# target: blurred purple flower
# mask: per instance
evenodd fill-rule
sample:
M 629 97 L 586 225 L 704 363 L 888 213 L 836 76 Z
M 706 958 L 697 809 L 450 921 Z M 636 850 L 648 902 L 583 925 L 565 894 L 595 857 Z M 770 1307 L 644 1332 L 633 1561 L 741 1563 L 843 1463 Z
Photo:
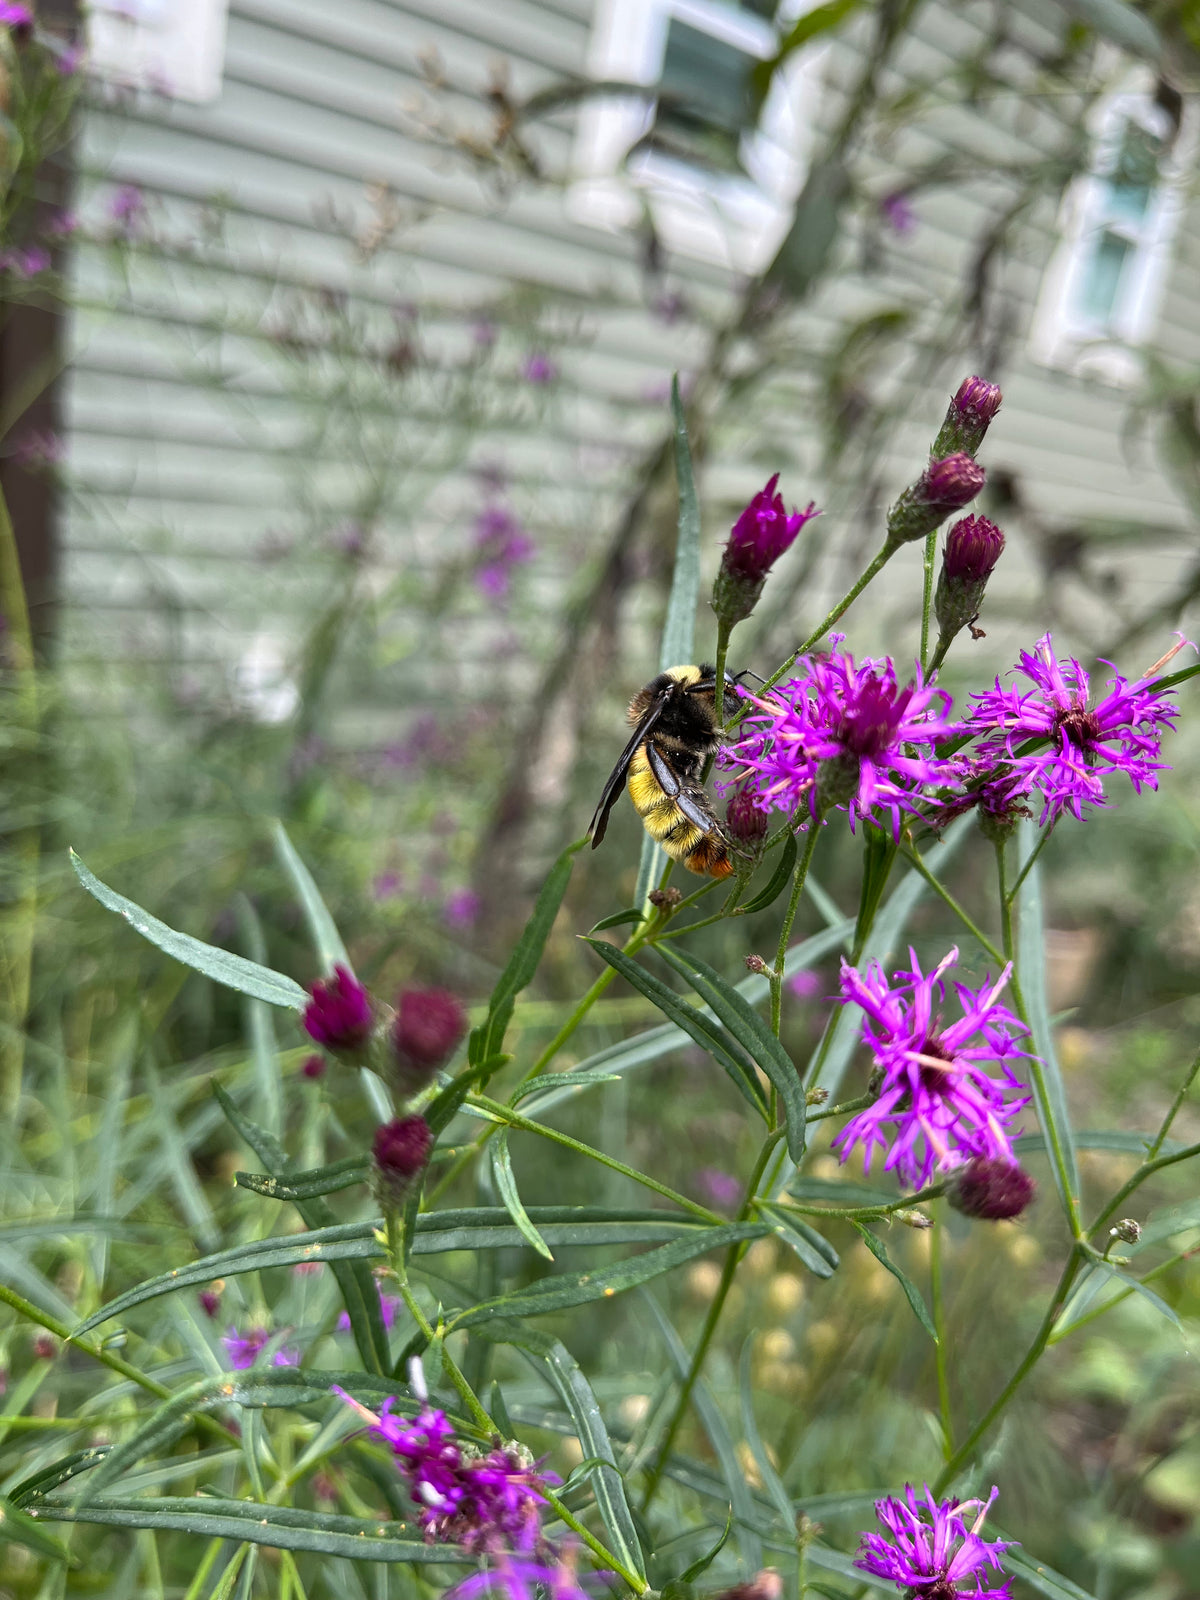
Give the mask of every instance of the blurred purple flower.
M 533 385 L 542 386 L 553 383 L 559 377 L 559 369 L 552 359 L 543 352 L 535 351 L 528 356 L 522 368 L 522 375 L 525 380 Z
M 26 470 L 37 470 L 59 465 L 65 459 L 66 445 L 62 437 L 51 430 L 31 429 L 21 435 L 14 443 L 12 452 L 14 460 Z
M 988 1565 L 1002 1573 L 1001 1556 L 1013 1541 L 984 1541 L 979 1534 L 985 1517 L 999 1491 L 994 1486 L 986 1503 L 977 1499 L 960 1503 L 954 1498 L 938 1503 L 926 1485 L 924 1502 L 918 1503 L 912 1485 L 905 1485 L 905 1500 L 886 1498 L 876 1502 L 876 1514 L 886 1534 L 863 1533 L 854 1565 L 863 1571 L 892 1582 L 916 1600 L 954 1600 L 967 1595 L 979 1600 L 1010 1600 L 1009 1580 L 997 1588 L 983 1589 L 981 1569 Z M 968 1529 L 965 1513 L 978 1512 Z
M 64 77 L 73 76 L 84 62 L 86 55 L 84 48 L 78 44 L 69 44 L 55 54 L 55 66 L 60 75 Z
M 49 269 L 51 265 L 51 257 L 49 251 L 39 244 L 7 250 L 0 254 L 0 265 L 19 279 L 30 279 Z
M 481 563 L 475 571 L 475 584 L 486 597 L 502 601 L 509 592 L 513 567 L 531 560 L 536 547 L 515 515 L 502 505 L 490 504 L 481 510 L 475 522 L 475 548 Z
M 443 915 L 447 924 L 457 930 L 465 930 L 471 928 L 477 920 L 481 906 L 481 898 L 476 892 L 468 888 L 462 888 L 452 892 L 446 899 L 443 909 Z
M 221 1299 L 221 1291 L 217 1289 L 206 1289 L 199 1292 L 198 1299 L 201 1308 L 209 1318 L 215 1318 L 220 1307 Z
M 875 1146 L 885 1150 L 884 1171 L 894 1170 L 902 1182 L 916 1189 L 928 1185 L 936 1171 L 948 1171 L 976 1156 L 1015 1162 L 1009 1128 L 1032 1098 L 1010 1070 L 1009 1061 L 1026 1053 L 1018 1050 L 1014 1037 L 1029 1030 L 998 1001 L 1012 970 L 1009 964 L 994 983 L 977 991 L 957 982 L 953 987 L 964 1015 L 943 1027 L 940 1008 L 945 995 L 944 973 L 959 957 L 953 948 L 931 974 L 923 975 L 911 949 L 912 970 L 895 973 L 895 986 L 889 984 L 878 962 L 862 973 L 842 960 L 842 1001 L 863 1010 L 862 1039 L 872 1052 L 882 1081 L 874 1102 L 850 1119 L 833 1143 L 843 1163 L 858 1144 L 864 1149 L 864 1170 L 869 1171 Z M 994 1079 L 983 1066 L 997 1062 L 1003 1076 Z
M 67 209 L 59 209 L 46 222 L 43 231 L 48 238 L 68 238 L 79 229 L 79 218 L 75 212 Z
M 401 874 L 395 871 L 387 871 L 376 876 L 372 884 L 372 895 L 377 900 L 385 900 L 398 897 L 403 892 L 403 880 Z
M 221 1340 L 235 1369 L 243 1370 L 251 1368 L 270 1338 L 269 1330 L 261 1328 L 253 1328 L 243 1335 L 232 1324 L 227 1334 Z M 292 1349 L 280 1348 L 272 1356 L 272 1365 L 278 1367 L 294 1367 L 300 1364 L 300 1354 Z
M 1157 774 L 1169 765 L 1159 760 L 1162 732 L 1173 731 L 1179 709 L 1166 698 L 1173 690 L 1160 690 L 1152 676 L 1186 645 L 1182 640 L 1133 685 L 1117 672 L 1108 681 L 1109 693 L 1094 705 L 1089 705 L 1090 679 L 1084 668 L 1074 657 L 1059 663 L 1048 632 L 1037 642 L 1034 653 L 1023 651 L 1015 670 L 1034 686 L 1023 694 L 1015 685 L 1003 689 L 998 677 L 993 689 L 975 695 L 968 727 L 983 736 L 977 748 L 979 759 L 996 761 L 1013 794 L 1040 793 L 1044 804 L 1039 824 L 1053 823 L 1066 811 L 1082 821 L 1084 805 L 1107 806 L 1103 778 L 1124 772 L 1137 792 L 1157 788 Z M 1032 738 L 1043 742 L 1041 748 L 1022 754 L 1020 747 Z
M 367 536 L 366 531 L 362 524 L 356 520 L 348 519 L 333 529 L 329 536 L 329 544 L 337 552 L 349 558 L 356 558 L 362 555 L 365 548 Z
M 879 202 L 879 209 L 887 225 L 899 236 L 903 237 L 913 232 L 917 224 L 917 218 L 906 193 L 900 189 L 884 195 Z
M 668 326 L 674 325 L 689 310 L 689 302 L 680 290 L 664 290 L 655 297 L 650 306 L 651 314 L 659 321 Z
M 785 980 L 785 986 L 792 995 L 801 1000 L 810 999 L 817 995 L 823 986 L 819 974 L 811 969 L 803 969 Z
M 33 13 L 29 7 L 11 0 L 0 0 L 0 24 L 10 29 L 16 37 L 18 42 L 23 43 L 32 32 L 34 25 Z
M 118 187 L 109 198 L 108 211 L 110 219 L 115 225 L 115 235 L 130 241 L 141 232 L 147 218 L 147 208 L 144 194 L 139 185 L 126 184 Z
M 718 1168 L 709 1167 L 701 1170 L 697 1177 L 702 1191 L 715 1205 L 730 1206 L 742 1199 L 743 1185 L 736 1177 Z
M 390 1331 L 394 1326 L 400 1308 L 404 1303 L 400 1296 L 392 1295 L 380 1290 L 379 1296 L 381 1317 L 385 1328 Z M 338 1317 L 336 1326 L 339 1331 L 348 1332 L 351 1328 L 351 1322 L 348 1312 L 344 1311 Z
M 315 1081 L 324 1076 L 328 1064 L 325 1058 L 318 1054 L 312 1054 L 305 1059 L 301 1066 L 301 1075 L 308 1080 Z
M 476 346 L 483 350 L 491 349 L 497 341 L 499 329 L 495 321 L 485 316 L 479 316 L 472 322 L 472 337 Z

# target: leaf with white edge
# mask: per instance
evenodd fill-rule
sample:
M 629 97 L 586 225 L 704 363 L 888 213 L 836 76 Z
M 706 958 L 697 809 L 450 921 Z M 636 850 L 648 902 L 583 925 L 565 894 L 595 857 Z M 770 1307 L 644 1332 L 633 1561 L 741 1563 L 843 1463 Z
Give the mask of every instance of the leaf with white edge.
M 325 904 L 310 872 L 292 844 L 280 820 L 275 819 L 272 824 L 273 842 L 277 857 L 284 869 L 299 900 L 322 971 L 329 975 L 339 965 L 352 970 L 347 952 L 332 916 Z
M 868 1248 L 875 1257 L 898 1281 L 910 1306 L 918 1320 L 934 1342 L 938 1342 L 936 1328 L 922 1295 L 905 1273 L 892 1261 L 881 1239 L 866 1225 L 855 1221 L 854 1225 Z
M 224 986 L 282 1008 L 303 1011 L 309 998 L 305 990 L 291 978 L 251 961 L 172 929 L 138 905 L 112 890 L 96 878 L 72 849 L 70 853 L 71 864 L 82 886 L 105 907 L 123 917 L 139 934 L 179 962 Z
M 553 1254 L 531 1220 L 521 1200 L 512 1166 L 508 1142 L 508 1129 L 502 1129 L 491 1143 L 492 1167 L 498 1193 L 515 1225 L 525 1240 L 545 1259 L 553 1261 Z

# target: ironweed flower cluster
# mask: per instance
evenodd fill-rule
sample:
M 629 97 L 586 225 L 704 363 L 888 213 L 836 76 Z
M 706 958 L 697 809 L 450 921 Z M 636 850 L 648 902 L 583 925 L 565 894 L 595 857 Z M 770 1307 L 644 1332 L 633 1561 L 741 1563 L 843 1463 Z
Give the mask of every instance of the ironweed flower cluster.
M 875 1503 L 876 1514 L 886 1533 L 863 1533 L 854 1565 L 863 1571 L 896 1584 L 912 1600 L 957 1600 L 961 1596 L 974 1596 L 981 1600 L 1010 1600 L 1010 1579 L 997 1588 L 983 1588 L 984 1568 L 1002 1571 L 1001 1556 L 1013 1541 L 985 1541 L 979 1531 L 999 1491 L 994 1486 L 987 1501 L 951 1499 L 938 1502 L 926 1485 L 924 1499 L 919 1501 L 911 1485 L 906 1485 L 904 1499 L 885 1498 Z M 976 1513 L 968 1528 L 966 1516 Z
M 931 974 L 922 974 L 915 953 L 910 950 L 912 970 L 898 972 L 890 985 L 878 963 L 862 972 L 842 962 L 842 1000 L 863 1010 L 862 1038 L 872 1052 L 881 1083 L 875 1101 L 847 1122 L 833 1143 L 843 1161 L 860 1145 L 868 1172 L 876 1148 L 885 1150 L 884 1167 L 914 1189 L 928 1184 L 936 1171 L 948 1171 L 976 1156 L 1016 1165 L 1010 1127 L 1032 1099 L 1008 1065 L 1024 1053 L 1016 1046 L 1015 1037 L 1028 1031 L 1019 1019 L 998 1002 L 1012 970 L 1007 966 L 994 984 L 976 991 L 958 982 L 954 988 L 963 1016 L 945 1027 L 939 1009 L 945 997 L 944 976 L 959 958 L 953 948 Z M 989 1062 L 999 1065 L 1001 1076 L 993 1077 L 984 1068 Z

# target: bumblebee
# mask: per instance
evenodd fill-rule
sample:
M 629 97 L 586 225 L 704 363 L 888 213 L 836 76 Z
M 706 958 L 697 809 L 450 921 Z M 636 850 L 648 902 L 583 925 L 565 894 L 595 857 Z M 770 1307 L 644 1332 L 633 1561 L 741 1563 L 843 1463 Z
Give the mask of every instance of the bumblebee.
M 643 687 L 630 703 L 627 718 L 634 731 L 606 784 L 589 829 L 594 850 L 605 836 L 609 815 L 625 784 L 647 831 L 671 857 L 695 873 L 721 879 L 734 873 L 731 843 L 700 780 L 705 761 L 720 748 L 715 667 L 708 664 L 672 666 Z M 726 673 L 724 700 L 725 718 L 735 713 L 739 702 L 730 690 L 736 680 Z

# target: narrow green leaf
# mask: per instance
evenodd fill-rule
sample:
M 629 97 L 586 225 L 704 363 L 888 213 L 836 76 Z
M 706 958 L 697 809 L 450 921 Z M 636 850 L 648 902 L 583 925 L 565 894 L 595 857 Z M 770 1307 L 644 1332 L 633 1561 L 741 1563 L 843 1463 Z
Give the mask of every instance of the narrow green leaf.
M 365 1520 L 333 1514 L 209 1496 L 111 1499 L 83 1506 L 47 1499 L 39 1504 L 39 1516 L 59 1521 L 180 1532 L 207 1539 L 222 1538 L 279 1548 L 375 1562 L 454 1563 L 476 1564 L 477 1556 L 452 1545 L 439 1545 L 404 1537 L 411 1525 L 375 1519 Z
M 60 1541 L 54 1538 L 42 1527 L 38 1521 L 7 1498 L 0 1497 L 0 1540 L 25 1546 L 41 1555 L 71 1566 L 79 1565 Z
M 24 1479 L 11 1490 L 9 1498 L 15 1505 L 23 1507 L 49 1493 L 71 1478 L 98 1465 L 109 1451 L 110 1446 L 104 1445 L 77 1450 Z
M 522 1318 L 557 1311 L 613 1296 L 645 1283 L 709 1251 L 739 1241 L 761 1237 L 770 1230 L 763 1224 L 740 1223 L 711 1228 L 701 1227 L 691 1238 L 683 1238 L 613 1265 L 584 1272 L 551 1276 L 466 1310 L 453 1319 L 451 1329 L 468 1328 L 496 1317 Z
M 765 1021 L 753 1007 L 727 980 L 698 958 L 672 944 L 658 946 L 658 953 L 689 982 L 720 1022 L 770 1080 L 777 1092 L 786 1120 L 788 1152 L 793 1162 L 799 1163 L 805 1150 L 806 1098 L 797 1068 Z
M 260 1000 L 247 997 L 242 1002 L 255 1079 L 259 1113 L 268 1127 L 278 1131 L 282 1126 L 282 1095 L 278 1059 L 278 1047 L 269 1008 Z M 238 926 L 248 957 L 257 963 L 265 962 L 266 950 L 262 927 L 254 907 L 246 895 L 240 892 L 233 897 Z
M 704 1013 L 690 1005 L 632 958 L 606 942 L 590 939 L 585 940 L 611 966 L 645 996 L 721 1065 L 743 1097 L 765 1119 L 766 1101 L 750 1059 L 732 1039 Z
M 739 1367 L 739 1395 L 743 1434 L 759 1471 L 762 1484 L 775 1507 L 789 1536 L 795 1532 L 795 1507 L 764 1446 L 754 1413 L 751 1362 L 755 1334 L 751 1334 L 744 1342 Z
M 307 1005 L 308 995 L 300 985 L 284 975 L 222 949 L 211 946 L 171 928 L 134 903 L 109 888 L 96 878 L 72 849 L 69 853 L 72 866 L 82 886 L 105 907 L 121 916 L 142 936 L 176 960 L 222 985 L 283 1008 L 301 1010 Z
M 552 1382 L 573 1421 L 584 1456 L 605 1463 L 593 1475 L 593 1493 L 608 1536 L 609 1546 L 628 1568 L 645 1578 L 644 1558 L 609 1435 L 595 1394 L 572 1355 L 560 1341 L 548 1338 L 541 1359 Z M 527 1358 L 534 1362 L 534 1352 L 526 1349 Z
M 370 1162 L 357 1155 L 330 1164 L 284 1177 L 265 1173 L 234 1172 L 236 1185 L 264 1196 L 286 1202 L 294 1202 L 341 1191 L 367 1181 L 370 1175 Z
M 1154 1139 L 1154 1134 L 1125 1130 L 1081 1130 L 1073 1136 L 1076 1150 L 1108 1150 L 1134 1154 L 1144 1157 Z M 1041 1153 L 1049 1149 L 1044 1134 L 1036 1132 L 1023 1135 L 1013 1141 L 1014 1150 L 1019 1154 Z M 1165 1140 L 1160 1153 L 1166 1155 L 1176 1153 L 1184 1147 L 1180 1142 Z
M 1094 1594 L 1081 1588 L 1027 1553 L 1020 1544 L 1012 1543 L 1004 1553 L 1003 1566 L 1048 1600 L 1097 1600 Z M 998 1530 L 992 1527 L 992 1535 L 998 1534 Z
M 642 913 L 638 908 L 634 907 L 617 912 L 600 920 L 590 928 L 589 932 L 594 933 L 618 926 L 643 921 Z
M 352 970 L 347 952 L 332 916 L 326 906 L 308 869 L 294 848 L 280 820 L 272 821 L 272 835 L 277 858 L 284 869 L 299 900 L 323 974 L 331 974 L 335 966 L 340 965 Z
M 1080 1283 L 1055 1327 L 1054 1336 L 1056 1341 L 1066 1335 L 1084 1315 L 1091 1304 L 1107 1286 L 1112 1285 L 1138 1294 L 1182 1333 L 1182 1322 L 1174 1308 L 1146 1284 L 1110 1262 L 1091 1262 L 1087 1275 Z
M 585 837 L 569 845 L 558 858 L 542 886 L 527 924 L 492 994 L 485 1023 L 473 1032 L 470 1058 L 473 1066 L 500 1052 L 514 1010 L 516 997 L 530 982 L 535 975 L 570 879 L 575 856 L 588 842 Z
M 1177 1234 L 1190 1231 L 1200 1227 L 1200 1199 L 1194 1199 L 1178 1205 L 1154 1211 L 1143 1226 L 1140 1239 L 1136 1245 L 1129 1248 L 1131 1253 L 1140 1252 L 1152 1246 L 1163 1243 Z
M 929 1336 L 937 1343 L 937 1335 L 934 1323 L 921 1293 L 907 1276 L 891 1259 L 881 1239 L 867 1226 L 855 1220 L 854 1225 L 862 1237 L 867 1247 L 876 1258 L 898 1281 L 915 1315 Z
M 1077 1207 L 1080 1188 L 1074 1144 L 1063 1079 L 1057 1058 L 1047 996 L 1044 919 L 1041 893 L 1040 864 L 1034 864 L 1019 890 L 1017 969 L 1032 1031 L 1032 1048 L 1041 1061 L 1041 1075 L 1029 1074 L 1037 1111 L 1044 1134 L 1055 1128 L 1065 1161 L 1068 1193 L 1063 1189 L 1057 1162 L 1050 1160 L 1050 1171 L 1065 1211 L 1070 1215 Z M 1038 833 L 1031 818 L 1019 825 L 1020 859 L 1025 860 L 1036 845 Z
M 794 299 L 805 296 L 827 268 L 833 247 L 838 237 L 842 210 L 851 192 L 851 179 L 845 163 L 837 154 L 811 165 L 803 189 L 795 204 L 789 229 L 765 275 L 768 280 L 780 284 Z
M 511 1104 L 515 1107 L 531 1095 L 544 1089 L 547 1080 L 565 1079 L 569 1090 L 575 1092 L 595 1084 L 619 1081 L 618 1075 L 611 1073 L 582 1072 L 574 1069 L 568 1072 L 552 1073 L 543 1078 L 533 1081 L 519 1089 L 512 1097 Z
M 863 869 L 856 932 L 856 943 L 864 942 L 874 924 L 880 903 L 898 853 L 898 845 L 888 830 L 869 821 L 863 821 Z
M 731 1507 L 722 1532 L 715 1544 L 703 1555 L 690 1565 L 680 1576 L 678 1581 L 687 1584 L 692 1583 L 710 1567 L 726 1544 L 733 1526 L 733 1515 Z
M 839 1207 L 892 1205 L 899 1197 L 897 1190 L 888 1191 L 838 1179 L 827 1180 L 798 1175 L 789 1183 L 787 1192 L 799 1202 L 816 1201 Z
M 553 1261 L 553 1254 L 529 1217 L 519 1195 L 508 1146 L 508 1129 L 501 1129 L 491 1143 L 492 1168 L 498 1192 L 509 1215 L 524 1239 L 545 1259 Z
M 790 883 L 798 854 L 798 847 L 795 833 L 789 833 L 782 847 L 774 873 L 765 887 L 751 900 L 739 908 L 742 915 L 754 914 L 769 907 Z
M 778 1236 L 791 1248 L 806 1268 L 821 1278 L 830 1278 L 841 1262 L 836 1250 L 819 1232 L 781 1206 L 765 1201 L 758 1201 L 755 1206 L 763 1216 L 770 1219 Z
M 672 375 L 671 397 L 674 453 L 678 493 L 677 537 L 671 586 L 660 644 L 659 671 L 693 661 L 695 621 L 700 595 L 701 571 L 700 546 L 701 520 L 685 414 L 680 394 L 678 373 Z M 646 909 L 648 894 L 659 879 L 669 858 L 647 832 L 643 837 L 634 900 L 638 908 Z
M 798 18 L 783 36 L 774 54 L 767 59 L 755 64 L 750 76 L 755 108 L 761 111 L 776 72 L 798 50 L 820 35 L 836 28 L 863 5 L 863 0 L 828 0 L 825 4 L 818 5 Z

